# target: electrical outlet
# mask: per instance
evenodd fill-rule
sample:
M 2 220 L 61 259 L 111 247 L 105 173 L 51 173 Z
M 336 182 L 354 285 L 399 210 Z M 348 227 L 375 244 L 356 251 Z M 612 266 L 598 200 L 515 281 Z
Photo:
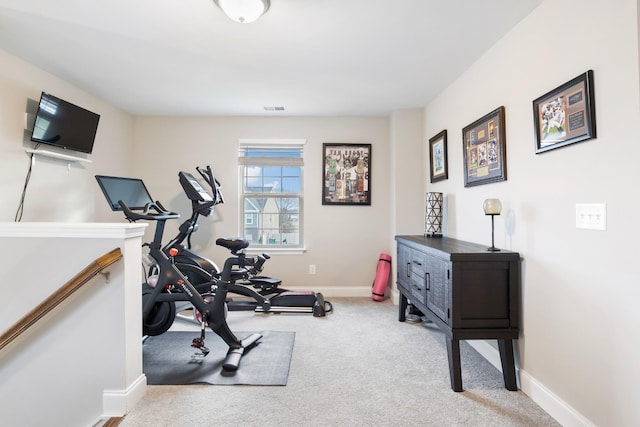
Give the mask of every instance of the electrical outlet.
M 309 264 L 309 274 L 311 275 L 315 275 L 316 273 L 316 265 L 314 264 Z
M 606 230 L 606 204 L 576 204 L 576 228 L 583 229 L 602 230 Z

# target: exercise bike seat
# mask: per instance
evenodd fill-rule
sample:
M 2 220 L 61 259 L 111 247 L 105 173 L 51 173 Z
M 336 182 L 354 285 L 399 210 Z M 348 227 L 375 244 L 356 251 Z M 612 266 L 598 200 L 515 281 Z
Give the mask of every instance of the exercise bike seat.
M 246 248 L 249 246 L 249 242 L 247 240 L 236 238 L 232 239 L 218 238 L 216 241 L 216 245 L 222 246 L 230 250 L 234 254 L 238 251 Z

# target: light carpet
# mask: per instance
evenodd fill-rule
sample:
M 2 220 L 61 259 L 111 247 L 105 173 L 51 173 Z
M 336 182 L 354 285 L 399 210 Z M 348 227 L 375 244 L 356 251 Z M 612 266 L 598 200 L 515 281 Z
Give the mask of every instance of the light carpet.
M 337 298 L 333 297 L 334 313 L 325 317 L 315 318 L 310 315 L 274 314 L 258 314 L 251 312 L 229 312 L 228 321 L 234 330 L 254 331 L 265 330 L 296 331 L 295 343 L 288 382 L 285 387 L 242 386 L 229 387 L 202 385 L 176 386 L 149 386 L 145 395 L 126 416 L 119 427 L 169 427 L 193 425 L 214 425 L 218 427 L 274 427 L 289 426 L 322 427 L 468 426 L 479 427 L 560 427 L 559 423 L 521 391 L 505 390 L 502 373 L 466 343 L 461 343 L 461 356 L 464 393 L 451 391 L 444 334 L 431 325 L 398 321 L 398 306 L 389 301 L 375 302 L 368 298 Z M 177 321 L 171 330 L 197 330 L 198 325 Z

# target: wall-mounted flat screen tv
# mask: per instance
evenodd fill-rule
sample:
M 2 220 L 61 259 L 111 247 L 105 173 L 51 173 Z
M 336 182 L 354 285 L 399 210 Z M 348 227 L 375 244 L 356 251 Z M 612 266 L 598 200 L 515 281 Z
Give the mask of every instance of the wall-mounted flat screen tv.
M 47 93 L 43 92 L 38 106 L 31 141 L 46 144 L 62 148 L 90 154 L 93 148 L 100 115 L 68 102 Z

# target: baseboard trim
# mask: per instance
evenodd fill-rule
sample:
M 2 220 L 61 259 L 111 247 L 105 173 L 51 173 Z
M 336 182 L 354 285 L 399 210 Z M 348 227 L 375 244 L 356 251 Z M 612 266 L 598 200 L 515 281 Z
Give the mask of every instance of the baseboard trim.
M 525 371 L 518 368 L 516 377 L 518 380 L 520 390 L 529 397 L 546 412 L 550 415 L 564 427 L 594 427 L 596 426 L 573 408 L 553 393 L 541 383 Z M 501 361 L 499 350 L 492 346 L 485 340 L 469 340 L 468 343 L 486 359 L 502 373 Z
M 127 414 L 142 398 L 146 394 L 147 379 L 145 374 L 141 374 L 126 390 L 105 390 L 103 394 L 103 418 L 117 417 L 121 417 Z
M 572 407 L 552 392 L 546 387 L 525 371 L 521 369 L 520 374 L 522 391 L 528 396 L 546 412 L 559 422 L 563 427 L 595 427 L 595 424 L 592 423 Z
M 309 291 L 311 290 L 317 293 L 321 293 L 326 298 L 338 298 L 361 297 L 371 297 L 371 287 L 361 286 L 351 286 L 343 287 L 339 286 L 321 287 L 314 287 L 312 286 L 301 288 L 296 287 L 282 286 L 291 291 Z

